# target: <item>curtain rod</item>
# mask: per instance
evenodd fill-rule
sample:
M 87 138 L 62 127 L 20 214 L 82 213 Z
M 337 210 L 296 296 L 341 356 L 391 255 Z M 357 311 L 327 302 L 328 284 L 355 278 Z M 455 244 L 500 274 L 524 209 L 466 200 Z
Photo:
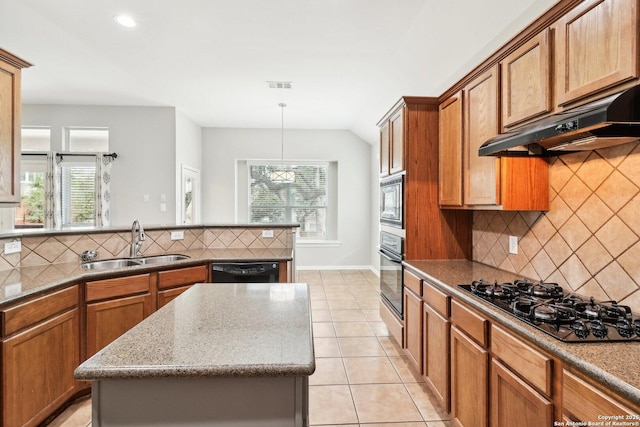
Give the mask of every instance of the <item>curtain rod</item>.
M 58 152 L 55 157 L 62 158 L 65 156 L 96 156 L 102 153 L 62 153 Z M 48 155 L 48 152 L 24 152 L 20 155 L 33 156 L 44 156 Z M 113 152 L 114 153 L 103 154 L 104 157 L 110 157 L 115 160 L 118 156 L 117 153 Z
M 61 159 L 65 156 L 96 156 L 102 153 L 65 153 L 57 152 L 55 156 Z M 112 157 L 110 158 L 115 159 L 118 157 L 117 153 L 113 152 L 114 153 L 103 154 L 104 157 Z

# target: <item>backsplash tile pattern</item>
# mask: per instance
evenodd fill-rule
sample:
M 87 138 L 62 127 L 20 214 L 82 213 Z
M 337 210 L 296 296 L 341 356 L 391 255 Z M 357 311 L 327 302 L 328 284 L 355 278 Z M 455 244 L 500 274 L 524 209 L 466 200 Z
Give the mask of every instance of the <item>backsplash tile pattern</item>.
M 569 289 L 601 299 L 613 299 L 631 306 L 633 311 L 640 313 L 640 143 L 636 142 L 590 152 L 567 154 L 552 159 L 550 167 L 550 210 L 546 212 L 521 212 L 475 211 L 473 221 L 473 259 L 532 279 L 556 282 Z M 508 235 L 518 236 L 518 255 L 508 253 Z
M 80 254 L 86 250 L 98 250 L 98 259 L 129 257 L 131 233 L 127 232 L 73 234 L 30 237 L 22 237 L 22 253 L 0 255 L 0 271 L 10 270 L 20 266 L 33 266 L 75 262 L 80 262 Z M 228 227 L 210 227 L 204 228 L 184 229 L 184 240 L 171 240 L 171 230 L 150 230 L 146 232 L 146 238 L 141 249 L 141 255 L 151 255 L 180 252 L 185 250 L 209 248 L 255 249 L 264 248 L 276 249 L 293 247 L 293 236 L 290 228 L 273 228 L 274 238 L 262 238 L 262 228 Z M 0 248 L 5 243 L 16 239 L 0 239 Z

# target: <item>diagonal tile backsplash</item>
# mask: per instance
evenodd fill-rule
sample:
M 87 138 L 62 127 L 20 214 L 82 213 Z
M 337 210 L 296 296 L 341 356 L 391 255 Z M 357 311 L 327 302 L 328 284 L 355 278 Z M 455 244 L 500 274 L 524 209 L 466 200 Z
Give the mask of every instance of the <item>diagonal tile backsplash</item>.
M 0 271 L 10 270 L 16 267 L 45 265 L 72 262 L 79 262 L 81 253 L 86 250 L 98 250 L 98 259 L 129 256 L 131 235 L 127 232 L 105 232 L 80 234 L 53 234 L 46 236 L 22 237 L 22 253 L 8 254 L 0 253 Z M 273 228 L 273 238 L 262 238 L 262 228 L 238 227 L 212 227 L 202 228 L 185 228 L 183 240 L 171 240 L 171 229 L 147 230 L 146 239 L 141 250 L 141 255 L 153 255 L 165 253 L 180 252 L 185 250 L 210 248 L 217 249 L 229 248 L 238 249 L 280 249 L 293 247 L 293 234 L 290 228 Z M 11 241 L 16 239 L 0 239 L 0 244 Z
M 629 305 L 636 312 L 640 312 L 640 143 L 636 142 L 600 150 L 563 155 L 550 160 L 550 210 L 546 212 L 475 211 L 473 221 L 473 259 L 532 279 L 556 282 L 569 289 L 601 299 L 613 299 Z M 508 254 L 508 239 L 510 235 L 518 237 L 519 254 Z

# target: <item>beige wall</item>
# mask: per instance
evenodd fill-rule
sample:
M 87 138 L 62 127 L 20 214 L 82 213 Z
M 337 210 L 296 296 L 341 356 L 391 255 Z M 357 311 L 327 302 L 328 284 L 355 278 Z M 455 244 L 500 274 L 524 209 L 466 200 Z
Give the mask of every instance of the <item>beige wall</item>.
M 550 160 L 550 210 L 546 212 L 502 212 L 480 211 L 474 213 L 473 234 L 473 259 L 494 266 L 534 279 L 560 283 L 563 287 L 604 300 L 613 299 L 629 305 L 636 313 L 640 311 L 640 144 L 636 142 L 602 150 L 564 155 Z M 520 241 L 518 255 L 508 254 L 508 235 L 516 235 Z

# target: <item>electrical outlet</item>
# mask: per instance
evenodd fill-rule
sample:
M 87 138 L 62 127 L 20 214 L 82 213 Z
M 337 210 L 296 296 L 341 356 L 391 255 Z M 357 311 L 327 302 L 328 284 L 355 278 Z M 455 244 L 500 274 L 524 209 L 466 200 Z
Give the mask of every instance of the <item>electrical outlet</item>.
M 517 236 L 509 236 L 509 253 L 512 254 L 518 254 L 518 240 Z
M 184 238 L 184 231 L 172 231 L 171 234 L 171 240 L 183 240 Z
M 263 230 L 262 233 L 262 237 L 265 238 L 273 238 L 274 236 L 274 231 L 272 230 Z
M 8 242 L 4 244 L 4 253 L 6 254 L 10 254 L 17 253 L 21 252 L 21 242 L 19 241 L 15 241 L 11 242 Z

